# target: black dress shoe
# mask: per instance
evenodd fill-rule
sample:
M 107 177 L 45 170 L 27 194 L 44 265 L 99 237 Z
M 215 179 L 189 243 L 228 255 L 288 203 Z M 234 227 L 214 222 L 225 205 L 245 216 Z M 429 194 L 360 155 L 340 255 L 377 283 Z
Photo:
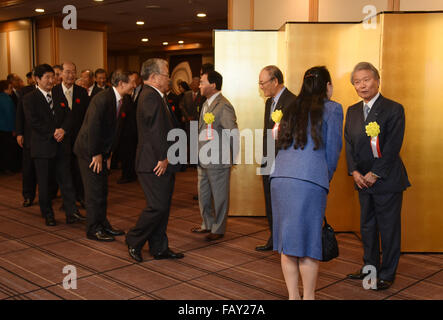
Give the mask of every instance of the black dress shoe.
M 273 245 L 269 244 L 264 244 L 266 245 L 262 245 L 256 246 L 255 250 L 258 251 L 271 251 L 273 249 Z
M 168 248 L 167 250 L 162 253 L 156 254 L 154 254 L 154 259 L 158 260 L 161 259 L 180 259 L 184 257 L 185 256 L 181 253 L 175 253 L 171 250 Z
M 108 242 L 114 241 L 115 239 L 114 237 L 108 234 L 101 230 L 100 230 L 93 234 L 87 234 L 87 238 L 92 240 Z
M 207 242 L 218 240 L 224 237 L 224 234 L 215 234 L 211 232 L 212 233 L 210 233 L 205 237 L 206 241 L 209 241 Z
M 80 221 L 86 221 L 86 217 L 84 216 L 78 211 L 78 210 L 74 212 L 73 215 L 76 218 Z
M 379 279 L 377 282 L 377 288 L 375 290 L 379 291 L 380 290 L 385 290 L 391 287 L 393 283 L 393 281 L 391 281 Z
M 23 207 L 27 207 L 32 206 L 33 202 L 31 199 L 25 199 L 23 203 Z
M 112 236 L 118 236 L 125 235 L 125 232 L 123 230 L 115 229 L 111 227 L 112 228 L 104 228 L 104 231 L 108 234 Z
M 47 215 L 45 218 L 45 224 L 48 226 L 56 226 L 56 222 L 53 215 Z
M 66 219 L 66 224 L 72 224 L 77 222 L 80 221 L 78 218 L 73 215 L 69 215 L 71 216 L 67 216 Z
M 130 246 L 128 246 L 128 252 L 131 258 L 132 258 L 138 262 L 142 262 L 143 260 L 141 253 L 141 251 L 134 248 Z
M 348 279 L 357 280 L 362 280 L 369 274 L 367 273 L 362 273 L 362 272 L 361 268 L 359 271 L 349 274 L 347 276 Z

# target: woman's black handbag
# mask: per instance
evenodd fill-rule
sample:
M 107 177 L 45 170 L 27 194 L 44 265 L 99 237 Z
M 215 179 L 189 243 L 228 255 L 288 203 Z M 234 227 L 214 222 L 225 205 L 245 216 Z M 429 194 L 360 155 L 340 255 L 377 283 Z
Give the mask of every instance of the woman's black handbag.
M 339 256 L 339 250 L 338 245 L 333 228 L 327 223 L 326 217 L 324 217 L 324 224 L 322 230 L 322 261 L 324 262 L 329 261 Z

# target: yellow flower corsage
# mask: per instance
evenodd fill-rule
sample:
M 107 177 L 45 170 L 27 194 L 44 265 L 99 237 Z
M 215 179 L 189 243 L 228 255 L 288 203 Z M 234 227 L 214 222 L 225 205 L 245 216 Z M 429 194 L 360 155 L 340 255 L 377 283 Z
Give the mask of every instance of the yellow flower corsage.
M 272 120 L 276 123 L 280 123 L 281 120 L 283 116 L 283 112 L 280 110 L 275 110 L 272 114 L 271 116 Z
M 380 131 L 380 127 L 377 122 L 371 122 L 365 127 L 367 135 L 372 138 L 376 137 L 379 135 Z
M 210 113 L 205 113 L 204 115 L 204 119 L 205 123 L 209 125 L 210 124 L 211 124 L 215 121 L 215 117 L 214 114 L 209 112 Z

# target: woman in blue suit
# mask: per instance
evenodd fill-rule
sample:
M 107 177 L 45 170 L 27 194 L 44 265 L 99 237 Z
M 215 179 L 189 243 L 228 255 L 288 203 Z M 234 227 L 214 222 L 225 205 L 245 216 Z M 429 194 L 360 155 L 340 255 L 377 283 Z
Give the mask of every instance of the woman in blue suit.
M 315 299 L 315 290 L 318 272 L 319 262 L 322 258 L 322 224 L 325 211 L 329 184 L 335 171 L 342 146 L 343 109 L 341 105 L 330 100 L 333 89 L 330 75 L 326 67 L 314 67 L 305 72 L 301 91 L 296 100 L 286 111 L 281 121 L 277 144 L 279 151 L 275 161 L 275 167 L 271 177 L 271 188 L 272 208 L 274 215 L 274 249 L 280 253 L 282 268 L 290 299 L 300 299 L 300 294 L 298 288 L 298 281 L 300 274 L 303 285 L 303 300 Z

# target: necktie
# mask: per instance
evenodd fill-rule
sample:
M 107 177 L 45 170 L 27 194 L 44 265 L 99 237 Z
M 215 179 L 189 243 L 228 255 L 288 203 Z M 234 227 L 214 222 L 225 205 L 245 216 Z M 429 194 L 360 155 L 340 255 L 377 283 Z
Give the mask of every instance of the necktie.
M 73 110 L 72 109 L 72 88 L 70 89 L 68 89 L 65 94 L 65 96 L 68 102 L 69 109 Z
M 276 106 L 276 102 L 274 98 L 273 101 L 271 105 L 270 119 L 272 119 L 272 113 L 276 110 L 274 110 Z
M 118 102 L 117 110 L 117 114 L 116 115 L 118 119 L 120 112 L 120 111 L 122 104 L 122 100 L 121 98 Z
M 53 105 L 53 103 L 51 95 L 48 93 L 46 96 L 47 101 L 50 106 L 50 107 L 52 111 Z
M 206 113 L 209 106 L 208 101 L 206 100 L 203 105 L 202 112 L 203 115 Z
M 368 105 L 366 104 L 364 104 L 364 110 L 363 108 L 364 114 L 364 119 L 366 122 L 366 119 L 370 111 L 370 109 Z

